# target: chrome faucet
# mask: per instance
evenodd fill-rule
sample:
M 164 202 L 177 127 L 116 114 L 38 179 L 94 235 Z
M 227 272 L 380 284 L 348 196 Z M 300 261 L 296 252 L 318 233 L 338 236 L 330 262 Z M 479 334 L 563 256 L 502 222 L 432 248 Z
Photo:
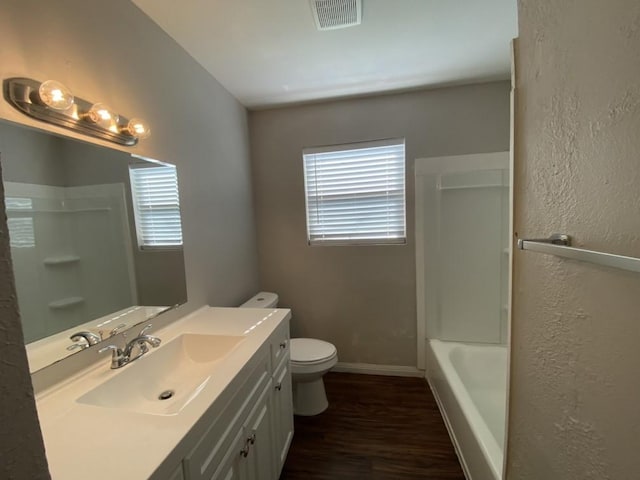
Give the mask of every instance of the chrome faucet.
M 111 368 L 114 369 L 120 368 L 136 360 L 149 351 L 149 345 L 154 348 L 158 347 L 161 343 L 161 338 L 146 334 L 146 331 L 152 327 L 152 324 L 148 324 L 141 330 L 139 334 L 125 345 L 124 350 L 115 345 L 109 345 L 100 349 L 97 353 L 102 353 L 111 349 L 112 355 Z M 131 356 L 136 347 L 139 349 L 135 356 Z
M 149 349 L 147 344 L 155 348 L 159 346 L 161 342 L 160 338 L 145 334 L 152 326 L 152 324 L 147 324 L 140 332 L 137 337 L 128 342 L 123 351 L 125 357 L 132 361 L 147 353 Z M 131 353 L 135 347 L 138 347 L 139 353 L 135 357 L 131 358 Z
M 75 342 L 79 342 L 83 339 L 86 340 L 88 345 L 94 345 L 98 343 L 102 340 L 102 337 L 98 335 L 88 331 L 82 331 L 74 333 L 70 337 L 70 339 Z

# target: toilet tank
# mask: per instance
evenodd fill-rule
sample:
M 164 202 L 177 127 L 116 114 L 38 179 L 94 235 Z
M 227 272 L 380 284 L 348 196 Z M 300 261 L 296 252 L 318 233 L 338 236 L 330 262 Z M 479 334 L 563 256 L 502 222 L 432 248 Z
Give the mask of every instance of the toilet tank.
M 276 293 L 268 292 L 259 292 L 244 303 L 239 308 L 276 308 L 278 301 L 278 296 Z

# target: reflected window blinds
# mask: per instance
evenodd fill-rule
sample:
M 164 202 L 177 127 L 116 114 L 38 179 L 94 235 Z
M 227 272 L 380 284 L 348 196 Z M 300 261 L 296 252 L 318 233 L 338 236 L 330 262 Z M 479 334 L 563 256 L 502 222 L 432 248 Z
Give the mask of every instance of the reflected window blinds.
M 177 247 L 182 245 L 182 237 L 177 176 L 176 166 L 167 165 L 165 166 L 137 168 L 133 165 L 130 169 L 130 174 L 138 243 L 141 248 L 158 248 Z

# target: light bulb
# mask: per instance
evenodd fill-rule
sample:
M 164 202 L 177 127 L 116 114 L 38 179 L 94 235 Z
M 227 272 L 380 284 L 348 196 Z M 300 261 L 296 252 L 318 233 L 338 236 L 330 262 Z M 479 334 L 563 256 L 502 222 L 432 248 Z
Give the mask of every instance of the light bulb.
M 102 103 L 95 103 L 87 113 L 87 118 L 94 123 L 106 124 L 110 124 L 118 121 L 118 115 L 113 112 L 111 108 L 106 105 Z
M 41 84 L 38 90 L 38 94 L 41 101 L 50 108 L 61 111 L 66 110 L 72 106 L 74 102 L 74 97 L 70 90 L 60 82 L 53 80 L 47 80 Z
M 136 137 L 139 139 L 145 139 L 149 137 L 151 133 L 151 130 L 149 126 L 143 119 L 138 118 L 134 118 L 129 121 L 127 126 L 125 130 L 132 136 Z

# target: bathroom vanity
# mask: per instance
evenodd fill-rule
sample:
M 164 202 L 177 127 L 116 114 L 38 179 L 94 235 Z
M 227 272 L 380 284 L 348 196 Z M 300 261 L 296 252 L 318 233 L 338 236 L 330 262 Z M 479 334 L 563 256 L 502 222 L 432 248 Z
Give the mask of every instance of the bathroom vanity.
M 68 480 L 90 478 L 94 480 L 118 478 L 187 480 L 206 479 L 278 479 L 293 436 L 293 420 L 289 358 L 289 309 L 218 308 L 205 307 L 153 333 L 163 342 L 139 359 L 121 368 L 110 369 L 109 353 L 103 354 L 103 360 L 37 395 L 37 405 L 52 478 Z

